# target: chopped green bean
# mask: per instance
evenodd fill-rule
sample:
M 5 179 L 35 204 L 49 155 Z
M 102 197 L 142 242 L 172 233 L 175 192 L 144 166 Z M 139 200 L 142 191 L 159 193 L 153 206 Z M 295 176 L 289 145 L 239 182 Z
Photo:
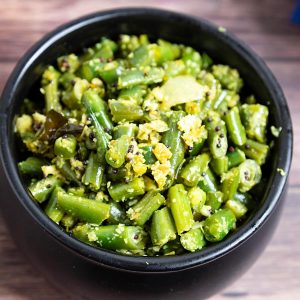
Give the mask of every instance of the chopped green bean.
M 76 150 L 77 143 L 76 138 L 72 135 L 65 135 L 56 139 L 54 146 L 54 152 L 56 155 L 61 157 L 65 159 L 69 159 L 73 157 L 74 157 Z
M 45 211 L 46 215 L 56 223 L 59 224 L 64 214 L 64 212 L 60 209 L 57 206 L 57 198 L 58 192 L 62 191 L 62 188 L 61 188 L 57 186 L 53 191 L 49 200 L 46 207 L 45 206 Z
M 246 157 L 244 152 L 238 148 L 235 148 L 231 146 L 230 150 L 233 150 L 227 153 L 228 161 L 228 168 L 236 167 L 237 166 L 246 160 Z
M 125 161 L 126 155 L 130 144 L 131 138 L 125 135 L 115 140 L 110 141 L 109 145 L 109 149 L 107 150 L 105 158 L 106 158 L 106 162 L 114 168 L 118 168 L 122 166 Z
M 168 208 L 164 206 L 164 208 L 155 211 L 153 215 L 151 226 L 150 234 L 153 245 L 161 247 L 170 241 L 176 239 L 176 230 L 172 216 Z
M 243 163 L 239 165 L 239 179 L 240 177 L 239 190 L 242 192 L 246 192 L 250 190 L 253 186 L 260 182 L 262 174 L 261 175 L 261 170 L 260 165 L 254 160 L 248 159 L 243 162 Z
M 180 240 L 182 245 L 185 249 L 189 251 L 194 252 L 197 250 L 201 250 L 206 244 L 206 242 L 203 234 L 201 229 L 199 228 L 195 228 L 197 229 L 192 229 L 189 231 L 181 235 Z
M 187 192 L 182 184 L 176 184 L 169 189 L 168 196 L 168 205 L 170 206 L 172 214 L 174 219 L 178 234 L 180 234 L 184 232 L 189 230 L 192 226 L 194 222 L 194 221 L 190 204 L 187 194 Z
M 212 215 L 205 220 L 203 228 L 205 237 L 208 241 L 212 242 L 216 242 L 221 240 L 228 234 L 230 230 L 234 229 L 236 225 L 236 218 L 232 211 L 228 209 L 222 209 Z
M 110 210 L 110 205 L 89 199 L 68 194 L 60 190 L 57 195 L 57 204 L 59 208 L 71 215 L 83 221 L 90 223 L 100 225 L 104 220 L 108 219 Z
M 238 167 L 237 167 L 229 170 L 228 172 L 223 174 L 222 177 L 221 181 L 222 183 L 221 189 L 224 195 L 224 201 L 226 201 L 230 199 L 233 199 L 234 194 L 237 192 L 240 182 L 240 171 Z
M 100 187 L 102 182 L 104 172 L 104 168 L 103 164 L 99 160 L 97 155 L 93 152 L 91 152 L 89 157 L 87 166 L 84 174 L 82 178 L 82 182 L 86 185 L 89 185 L 92 190 L 99 190 Z
M 27 159 L 18 163 L 18 167 L 21 173 L 25 175 L 28 175 L 32 177 L 36 176 L 39 177 L 43 174 L 42 171 L 41 167 L 47 164 L 47 160 L 36 157 L 28 157 Z
M 132 182 L 126 183 L 122 183 L 110 184 L 108 187 L 108 191 L 113 200 L 118 201 L 116 202 L 123 201 L 124 201 L 128 199 L 131 199 L 137 196 L 143 195 L 145 192 L 145 187 L 144 180 L 141 178 L 136 178 L 131 181 Z
M 253 159 L 260 165 L 264 164 L 267 158 L 267 156 L 269 152 L 269 146 L 265 144 L 254 141 L 250 139 L 247 139 L 246 143 L 241 148 L 244 152 L 248 158 Z
M 88 235 L 89 241 L 94 242 L 98 244 L 102 247 L 107 249 L 118 250 L 141 250 L 145 248 L 145 235 L 141 227 L 135 226 L 125 226 L 123 223 L 118 225 L 108 225 L 95 227 L 89 231 Z
M 234 144 L 241 146 L 245 144 L 246 142 L 246 132 L 244 127 L 241 122 L 239 111 L 237 107 L 234 107 L 226 114 L 225 119 L 227 128 L 229 132 L 230 137 Z
M 159 193 L 155 191 L 150 191 L 136 204 L 131 208 L 128 211 L 129 218 L 136 224 L 141 226 L 145 224 L 145 222 L 149 220 L 151 216 L 159 207 L 165 203 L 165 198 Z
M 210 159 L 210 158 L 209 154 L 205 153 L 202 154 L 194 158 L 185 166 L 183 168 L 180 173 L 180 177 L 183 179 L 184 183 L 188 186 L 196 186 L 207 170 Z
M 50 176 L 48 177 L 40 180 L 36 182 L 32 182 L 28 188 L 30 192 L 33 197 L 38 203 L 42 203 L 47 200 L 51 193 L 55 188 L 55 187 L 61 185 L 61 181 L 56 177 L 54 176 Z

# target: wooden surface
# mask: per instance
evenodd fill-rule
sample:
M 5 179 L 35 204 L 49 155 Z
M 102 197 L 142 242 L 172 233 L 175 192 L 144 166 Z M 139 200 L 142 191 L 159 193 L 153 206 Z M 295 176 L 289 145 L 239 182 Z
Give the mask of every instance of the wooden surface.
M 59 25 L 78 16 L 99 10 L 117 7 L 147 5 L 178 11 L 206 18 L 232 31 L 240 38 L 251 46 L 257 53 L 263 57 L 278 79 L 283 88 L 288 101 L 293 120 L 295 143 L 293 164 L 288 192 L 288 196 L 282 218 L 274 237 L 267 249 L 252 268 L 234 284 L 212 299 L 217 300 L 234 299 L 259 300 L 300 299 L 300 197 L 300 145 L 300 28 L 289 24 L 289 16 L 296 1 L 287 0 L 168 0 L 137 1 L 110 0 L 53 0 L 49 1 L 29 0 L 0 0 L 0 93 L 7 78 L 17 61 L 30 46 L 47 32 Z M 27 263 L 13 242 L 0 215 L 0 300 L 51 299 L 68 299 L 55 289 L 31 266 Z

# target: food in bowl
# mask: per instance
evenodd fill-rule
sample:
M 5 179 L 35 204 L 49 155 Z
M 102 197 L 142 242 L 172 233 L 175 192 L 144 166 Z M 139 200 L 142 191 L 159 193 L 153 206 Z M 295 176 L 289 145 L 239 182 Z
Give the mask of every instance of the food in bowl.
M 215 64 L 209 56 L 188 46 L 161 40 L 150 42 L 147 36 L 121 35 L 118 41 L 103 38 L 100 42 L 78 55 L 73 53 L 58 57 L 56 64 L 46 67 L 41 79 L 41 95 L 46 99 L 41 109 L 41 99 L 24 100 L 23 113 L 16 119 L 15 129 L 26 147 L 26 159 L 18 163 L 19 169 L 28 185 L 28 191 L 49 217 L 77 239 L 89 244 L 127 254 L 157 256 L 199 251 L 208 245 L 222 240 L 232 231 L 236 230 L 256 204 L 257 199 L 251 195 L 251 189 L 261 181 L 261 165 L 265 163 L 269 150 L 266 136 L 268 116 L 268 108 L 256 101 L 255 97 L 241 93 L 243 82 L 237 70 L 227 65 Z

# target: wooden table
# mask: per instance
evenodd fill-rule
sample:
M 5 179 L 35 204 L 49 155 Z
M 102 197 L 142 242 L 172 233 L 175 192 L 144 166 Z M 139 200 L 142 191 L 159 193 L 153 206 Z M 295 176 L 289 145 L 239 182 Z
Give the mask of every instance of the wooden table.
M 263 57 L 278 79 L 282 86 L 289 103 L 294 125 L 295 138 L 294 161 L 291 173 L 287 199 L 282 218 L 274 237 L 272 241 L 264 253 L 250 270 L 234 284 L 211 299 L 218 300 L 232 299 L 259 300 L 300 299 L 300 202 L 298 198 L 300 194 L 300 171 L 299 167 L 300 157 L 300 96 L 300 28 L 290 24 L 289 17 L 295 1 L 291 0 L 191 0 L 187 1 L 177 0 L 154 0 L 143 1 L 143 5 L 153 6 L 182 12 L 205 18 L 227 28 L 252 47 L 257 53 Z M 120 0 L 91 0 L 87 1 L 73 0 L 54 0 L 50 1 L 28 0 L 1 0 L 0 5 L 0 93 L 8 76 L 17 61 L 30 46 L 47 32 L 67 21 L 87 13 L 110 8 L 141 5 L 140 1 Z M 68 298 L 54 288 L 30 265 L 26 261 L 10 237 L 3 221 L 0 215 L 0 300 L 51 299 L 64 299 Z

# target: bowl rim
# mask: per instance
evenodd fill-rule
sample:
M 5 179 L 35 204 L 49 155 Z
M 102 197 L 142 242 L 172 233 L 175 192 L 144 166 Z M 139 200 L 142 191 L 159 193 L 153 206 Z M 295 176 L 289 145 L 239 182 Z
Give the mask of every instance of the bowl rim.
M 131 7 L 100 11 L 86 15 L 64 24 L 47 34 L 31 47 L 21 58 L 8 79 L 1 96 L 0 119 L 0 157 L 5 174 L 18 200 L 35 221 L 58 242 L 86 259 L 100 265 L 104 265 L 110 268 L 136 272 L 170 272 L 187 269 L 206 264 L 223 256 L 237 248 L 259 230 L 267 220 L 275 209 L 282 197 L 287 181 L 292 159 L 293 140 L 291 119 L 287 103 L 282 90 L 272 73 L 262 59 L 243 42 L 226 30 L 221 32 L 218 27 L 203 19 L 196 17 L 171 11 L 147 7 Z M 23 186 L 14 160 L 11 154 L 10 146 L 7 142 L 9 135 L 8 112 L 16 88 L 29 66 L 53 43 L 73 31 L 108 18 L 129 17 L 135 15 L 150 15 L 163 18 L 176 18 L 184 22 L 193 22 L 196 26 L 200 26 L 215 35 L 221 36 L 237 53 L 258 69 L 262 79 L 272 94 L 276 102 L 280 103 L 280 109 L 277 113 L 283 129 L 278 139 L 279 145 L 278 166 L 286 172 L 287 176 L 281 176 L 278 172 L 274 176 L 274 180 L 269 193 L 264 203 L 252 218 L 237 231 L 223 241 L 213 245 L 202 251 L 175 256 L 150 257 L 146 256 L 130 256 L 119 254 L 115 252 L 90 246 L 68 235 L 56 224 L 49 219 L 32 200 Z

